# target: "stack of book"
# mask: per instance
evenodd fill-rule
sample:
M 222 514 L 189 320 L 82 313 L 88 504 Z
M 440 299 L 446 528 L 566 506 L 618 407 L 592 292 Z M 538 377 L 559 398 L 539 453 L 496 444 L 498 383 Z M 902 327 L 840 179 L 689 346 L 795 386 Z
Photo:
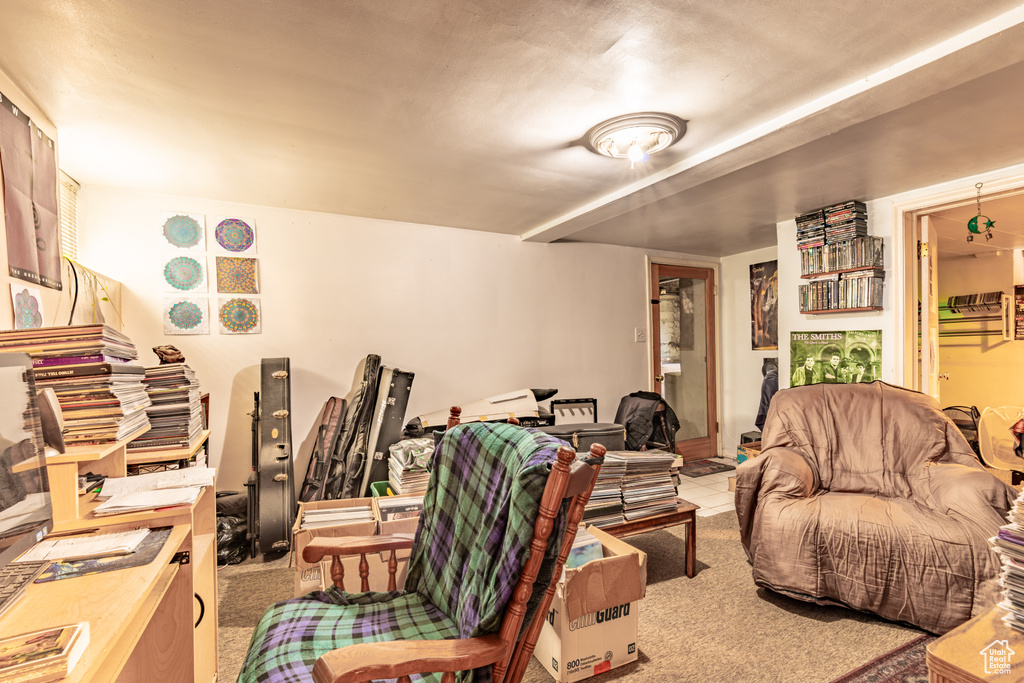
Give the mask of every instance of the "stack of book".
M 303 511 L 300 528 L 307 529 L 330 527 L 355 522 L 375 521 L 371 507 L 367 505 L 342 508 L 307 509 Z
M 602 528 L 623 523 L 625 519 L 623 515 L 623 506 L 621 486 L 622 479 L 626 472 L 626 462 L 624 458 L 608 452 L 605 458 L 590 498 L 585 508 L 583 520 L 584 524 Z
M 129 450 L 162 450 L 190 448 L 200 439 L 203 428 L 203 418 L 199 383 L 193 370 L 183 363 L 174 363 L 145 368 L 145 374 L 142 380 L 152 405 L 145 409 L 152 429 L 127 445 Z
M 854 273 L 850 273 L 825 279 L 816 280 L 806 285 L 800 285 L 798 289 L 800 312 L 806 312 L 863 308 L 878 308 L 882 306 L 884 287 L 884 271 L 865 270 Z
M 1024 632 L 1024 494 L 1021 494 L 1016 500 L 1008 515 L 1008 524 L 1000 528 L 997 536 L 992 539 L 992 545 L 1001 558 L 1003 567 L 1000 579 L 1003 589 L 1004 599 L 1000 606 L 1009 611 L 1003 620 L 1016 631 Z
M 105 325 L 41 328 L 0 332 L 0 352 L 26 352 L 32 359 L 36 389 L 50 387 L 55 391 L 64 419 L 64 441 L 68 446 L 104 444 L 128 439 L 147 430 L 150 426 L 145 409 L 151 404 L 142 382 L 144 368 L 130 361 L 137 358 L 137 351 L 128 337 Z
M 89 623 L 83 622 L 77 624 L 62 626 L 6 638 L 0 640 L 0 680 L 23 683 L 45 683 L 62 679 L 70 674 L 86 649 L 89 642 Z
M 818 209 L 813 211 L 802 214 L 796 217 L 797 229 L 797 247 L 803 249 L 824 245 L 825 241 L 825 217 L 823 209 Z
M 848 240 L 867 235 L 867 213 L 866 206 L 863 202 L 853 200 L 829 206 L 824 208 L 825 222 L 825 243 L 835 243 Z
M 627 523 L 651 516 L 674 511 L 676 507 L 676 492 L 671 473 L 671 468 L 676 456 L 672 454 L 654 451 L 638 452 L 621 451 L 614 454 L 624 458 L 626 465 L 626 472 L 622 479 L 621 487 L 624 515 Z
M 406 439 L 389 446 L 389 486 L 395 494 L 421 494 L 426 492 L 429 479 L 429 474 L 427 466 L 434 453 L 434 441 L 432 437 L 425 437 L 413 439 Z

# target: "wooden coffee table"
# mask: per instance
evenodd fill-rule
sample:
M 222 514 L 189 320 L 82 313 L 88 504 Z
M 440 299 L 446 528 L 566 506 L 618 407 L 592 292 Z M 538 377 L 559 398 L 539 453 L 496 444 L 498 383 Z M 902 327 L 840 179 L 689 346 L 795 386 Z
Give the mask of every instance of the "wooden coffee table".
M 1024 636 L 1003 623 L 1002 619 L 1006 612 L 1000 608 L 993 608 L 928 644 L 926 659 L 929 672 L 929 683 L 984 683 L 991 681 L 1002 683 L 1016 683 L 1024 680 Z M 1013 651 L 1008 660 L 1009 673 L 991 673 L 998 669 L 1004 643 L 1007 648 Z M 988 661 L 983 650 L 993 650 L 994 661 Z
M 696 561 L 695 557 L 696 535 L 696 511 L 699 506 L 677 497 L 677 506 L 675 511 L 652 516 L 642 519 L 602 528 L 602 531 L 618 538 L 623 538 L 651 531 L 663 529 L 681 524 L 688 524 L 686 544 L 686 576 L 692 578 L 695 574 Z

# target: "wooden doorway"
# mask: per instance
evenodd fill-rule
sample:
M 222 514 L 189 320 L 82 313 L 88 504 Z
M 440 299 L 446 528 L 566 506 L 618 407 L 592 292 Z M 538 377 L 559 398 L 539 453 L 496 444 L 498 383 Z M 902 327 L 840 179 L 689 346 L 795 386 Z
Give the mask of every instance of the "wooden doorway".
M 718 440 L 715 314 L 715 282 L 713 269 L 676 266 L 652 263 L 651 270 L 652 339 L 651 344 L 654 391 L 662 395 L 675 412 L 681 423 L 676 437 L 675 451 L 689 461 L 718 456 Z

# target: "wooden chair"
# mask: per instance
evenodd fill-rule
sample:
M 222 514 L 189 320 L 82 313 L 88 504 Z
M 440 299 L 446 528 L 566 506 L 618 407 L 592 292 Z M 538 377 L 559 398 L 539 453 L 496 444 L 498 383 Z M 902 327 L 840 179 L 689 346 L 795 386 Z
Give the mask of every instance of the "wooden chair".
M 462 680 L 472 679 L 472 670 L 488 667 L 495 683 L 513 683 L 521 679 L 532 653 L 605 453 L 603 446 L 592 446 L 588 460 L 577 460 L 574 450 L 558 444 L 555 458 L 550 458 L 558 442 L 544 434 L 502 425 L 474 423 L 447 433 L 436 457 L 444 463 L 487 463 L 489 458 L 506 464 L 524 456 L 523 469 L 508 475 L 537 477 L 544 467 L 551 467 L 545 482 L 534 479 L 541 494 L 534 518 L 523 521 L 532 527 L 528 559 L 519 570 L 506 604 L 497 606 L 495 630 L 470 637 L 458 636 L 445 639 L 392 640 L 383 636 L 372 638 L 384 642 L 359 642 L 325 652 L 312 665 L 313 679 L 319 683 L 341 683 L 393 678 L 406 683 L 413 674 L 441 673 L 441 682 L 454 682 L 458 671 Z M 446 502 L 441 493 L 428 492 L 415 543 L 406 537 L 382 536 L 314 539 L 302 550 L 305 561 L 314 563 L 332 555 L 331 575 L 337 591 L 330 599 L 353 600 L 403 600 L 419 592 L 414 598 L 428 601 L 427 607 L 443 611 L 443 607 L 429 602 L 428 592 L 437 597 L 438 587 L 423 587 L 426 580 L 418 581 L 414 591 L 385 594 L 368 594 L 368 553 L 390 553 L 388 590 L 396 589 L 397 550 L 412 548 L 409 581 L 413 582 L 414 566 L 424 565 L 432 570 L 428 537 L 447 522 L 452 493 Z M 258 674 L 263 681 L 301 680 L 303 676 L 291 677 L 300 667 L 291 661 L 273 663 L 287 674 L 277 678 L 262 659 L 281 646 L 282 635 L 271 635 L 272 621 L 289 619 L 271 615 L 287 602 L 272 607 L 258 625 L 239 682 L 254 680 Z M 481 443 L 516 443 L 515 448 L 533 449 L 533 455 L 512 455 L 498 447 L 476 459 L 456 451 L 479 438 Z M 363 594 L 344 594 L 344 577 L 340 556 L 361 554 L 359 574 Z M 548 545 L 558 520 L 565 517 L 565 529 L 559 546 Z M 441 481 L 444 467 L 436 462 L 430 485 L 442 488 L 450 483 Z M 454 606 L 461 613 L 441 615 L 452 622 L 465 620 L 465 604 Z M 296 635 L 295 619 L 282 631 L 300 639 L 306 637 Z M 453 407 L 448 429 L 458 426 L 458 409 Z M 520 636 L 529 605 L 533 609 L 529 626 Z M 371 630 L 364 624 L 345 628 L 354 631 Z M 316 593 L 289 603 L 316 598 Z M 487 528 L 469 532 L 488 535 Z M 540 575 L 546 583 L 534 586 Z

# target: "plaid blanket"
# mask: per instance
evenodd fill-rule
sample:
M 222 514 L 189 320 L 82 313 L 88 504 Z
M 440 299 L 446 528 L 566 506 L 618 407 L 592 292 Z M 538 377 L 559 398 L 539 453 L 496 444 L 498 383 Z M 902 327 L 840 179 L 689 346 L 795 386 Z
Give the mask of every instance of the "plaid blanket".
M 349 594 L 333 589 L 273 605 L 262 617 L 254 632 L 238 683 L 308 681 L 313 664 L 322 653 L 351 644 L 401 639 L 436 639 L 470 637 L 498 631 L 506 605 L 530 552 L 529 545 L 544 488 L 561 441 L 547 435 L 504 424 L 472 423 L 446 432 L 433 459 L 430 482 L 410 561 L 405 591 Z M 564 509 L 557 519 L 533 596 L 539 597 L 550 580 L 565 524 Z M 490 667 L 458 675 L 460 680 L 489 681 Z M 440 680 L 440 675 L 429 675 L 426 680 Z

